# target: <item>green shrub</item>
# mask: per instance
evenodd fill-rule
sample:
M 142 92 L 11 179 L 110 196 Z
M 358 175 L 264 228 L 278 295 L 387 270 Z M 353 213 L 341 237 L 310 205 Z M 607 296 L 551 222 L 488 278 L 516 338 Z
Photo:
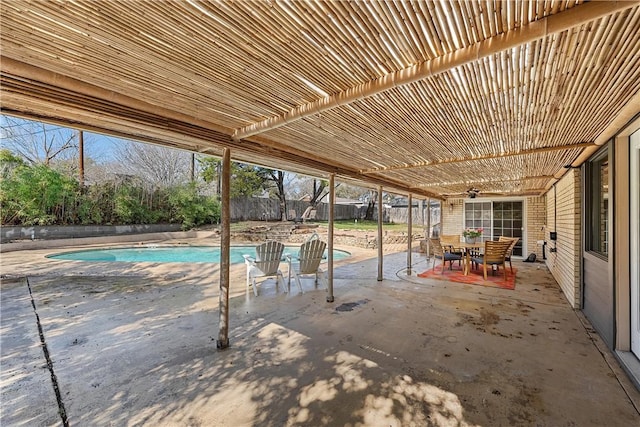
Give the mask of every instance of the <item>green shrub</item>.
M 73 222 L 74 213 L 79 190 L 78 185 L 75 181 L 44 165 L 28 166 L 20 165 L 7 174 L 0 183 L 0 208 L 3 224 L 42 225 Z
M 114 196 L 114 218 L 116 223 L 125 224 L 145 224 L 156 223 L 161 215 L 153 210 L 153 207 L 146 204 L 144 191 L 140 188 L 128 184 L 119 186 L 116 190 Z
M 213 197 L 207 197 L 199 194 L 196 185 L 192 183 L 186 185 L 175 187 L 170 190 L 168 198 L 169 205 L 171 206 L 171 214 L 170 222 L 178 222 L 182 223 L 182 228 L 187 229 L 206 224 L 213 224 L 219 222 L 220 216 L 220 203 Z
M 200 195 L 194 183 L 163 190 L 150 191 L 143 188 L 143 183 L 134 180 L 122 182 L 101 182 L 82 188 L 76 180 L 44 165 L 28 166 L 0 150 L 0 165 L 2 169 L 2 179 L 0 179 L 0 220 L 3 225 L 98 224 L 149 224 L 167 222 L 180 222 L 184 230 L 201 225 L 220 222 L 220 203 L 213 197 Z

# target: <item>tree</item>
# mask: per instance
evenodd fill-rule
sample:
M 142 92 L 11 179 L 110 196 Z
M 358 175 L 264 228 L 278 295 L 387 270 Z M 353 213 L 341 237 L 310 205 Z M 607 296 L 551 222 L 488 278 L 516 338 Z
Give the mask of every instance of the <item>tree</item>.
M 375 208 L 378 196 L 378 192 L 374 190 L 369 190 L 367 195 L 365 196 L 365 200 L 367 203 L 367 207 L 364 220 L 373 220 L 374 216 Z
M 285 181 L 289 175 L 286 172 L 234 162 L 231 162 L 231 181 L 230 198 L 256 196 L 265 190 L 273 190 L 269 193 L 278 198 L 280 204 L 281 220 L 286 222 L 287 218 L 286 188 Z M 219 182 L 219 176 L 221 172 L 220 164 L 220 160 L 210 157 L 198 160 L 201 166 L 201 175 L 205 182 Z
M 114 155 L 119 163 L 119 172 L 126 175 L 139 176 L 151 188 L 166 188 L 189 182 L 190 176 L 191 154 L 185 151 L 136 142 L 123 141 L 117 145 Z
M 49 166 L 55 160 L 72 158 L 77 152 L 77 143 L 74 130 L 48 124 L 15 118 L 2 115 L 0 121 L 3 143 L 6 147 L 32 165 L 43 164 Z
M 280 205 L 281 221 L 287 221 L 287 208 L 285 188 L 284 183 L 286 175 L 284 171 L 274 170 L 266 168 L 258 168 L 258 174 L 265 179 L 265 182 L 271 182 L 271 184 L 275 190 L 275 194 L 279 201 Z
M 18 167 L 24 165 L 24 161 L 19 157 L 14 155 L 10 150 L 6 149 L 0 149 L 0 176 L 3 178 L 8 178 L 11 173 Z
M 310 201 L 310 206 L 316 208 L 319 203 L 331 190 L 327 189 L 328 183 L 326 180 L 321 180 L 313 179 L 313 190 Z
M 362 200 L 368 194 L 369 190 L 365 188 L 347 184 L 345 183 L 341 183 L 336 186 L 336 196 L 339 197 L 357 200 Z
M 231 162 L 230 198 L 249 197 L 261 194 L 265 187 L 266 178 L 260 174 L 259 168 L 241 163 Z M 200 168 L 200 177 L 207 183 L 216 183 L 216 194 L 220 195 L 220 185 L 221 163 L 220 159 L 212 157 L 197 158 Z
M 299 199 L 303 197 L 309 196 L 310 200 L 310 206 L 315 208 L 319 202 L 328 194 L 328 188 L 327 190 L 328 181 L 299 175 L 291 174 L 292 176 L 290 184 L 287 189 L 287 194 L 292 198 Z

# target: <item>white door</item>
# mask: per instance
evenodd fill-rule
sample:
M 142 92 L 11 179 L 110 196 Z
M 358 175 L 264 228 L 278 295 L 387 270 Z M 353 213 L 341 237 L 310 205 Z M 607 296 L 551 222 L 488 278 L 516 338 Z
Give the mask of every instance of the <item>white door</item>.
M 631 279 L 631 348 L 633 353 L 640 358 L 640 131 L 636 131 L 631 137 L 630 156 L 631 163 L 630 168 L 630 249 Z

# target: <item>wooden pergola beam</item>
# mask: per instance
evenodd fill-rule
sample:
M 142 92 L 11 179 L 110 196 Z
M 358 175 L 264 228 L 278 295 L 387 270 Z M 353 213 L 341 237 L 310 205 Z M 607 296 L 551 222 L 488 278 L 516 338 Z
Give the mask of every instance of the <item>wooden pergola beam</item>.
M 181 113 L 133 99 L 127 96 L 0 55 L 0 83 L 3 91 L 2 110 L 4 114 L 125 138 L 195 151 L 233 149 L 242 159 L 243 155 L 261 156 L 274 162 L 276 158 L 310 169 L 370 183 L 374 185 L 381 185 L 404 192 L 411 191 L 405 182 L 388 178 L 364 176 L 355 168 L 290 147 L 262 137 L 256 137 L 239 141 L 234 140 L 222 128 L 207 121 L 199 120 Z M 29 96 L 57 107 L 46 109 L 47 116 L 38 115 L 32 111 L 23 110 L 11 103 Z M 91 116 L 98 114 L 109 119 L 109 125 L 97 126 L 95 120 L 88 119 L 87 113 Z M 426 191 L 413 190 L 425 197 L 440 198 L 436 194 Z M 260 166 L 274 167 L 267 162 Z
M 624 126 L 637 115 L 640 110 L 640 92 L 637 92 L 632 99 L 619 113 L 616 117 L 609 125 L 596 139 L 593 146 L 584 150 L 570 166 L 573 168 L 579 167 L 585 162 L 603 145 L 607 142 Z M 570 169 L 565 167 L 561 169 L 555 174 L 553 178 L 546 186 L 543 193 L 550 190 L 552 186 L 562 178 Z
M 446 182 L 442 182 L 419 184 L 412 187 L 416 189 L 434 187 L 439 187 L 457 185 L 475 185 L 485 183 L 490 183 L 495 182 L 495 179 L 477 179 L 475 180 L 469 180 Z M 543 179 L 551 179 L 555 177 L 552 175 L 540 175 L 536 176 L 526 176 L 517 178 L 505 179 L 500 178 L 499 182 L 515 182 L 536 180 Z
M 510 191 L 493 191 L 489 190 L 480 192 L 479 197 L 498 196 L 505 196 L 503 195 L 512 196 L 536 196 L 543 195 L 540 193 L 546 191 L 541 188 L 536 188 L 523 191 L 516 191 L 518 192 Z M 466 195 L 466 193 L 442 193 L 443 198 L 464 198 Z
M 521 27 L 489 38 L 430 60 L 421 62 L 407 68 L 393 72 L 329 96 L 298 106 L 279 116 L 274 116 L 235 130 L 232 135 L 235 141 L 284 126 L 297 120 L 363 99 L 397 87 L 413 83 L 420 80 L 443 73 L 457 67 L 516 47 L 573 28 L 602 17 L 636 6 L 638 1 L 595 1 L 579 5 L 562 12 L 548 16 Z
M 361 170 L 361 174 L 371 174 L 392 171 L 426 167 L 444 164 L 458 163 L 474 161 L 518 156 L 535 154 L 554 151 L 562 151 L 576 149 L 580 149 L 593 146 L 592 142 L 581 143 L 559 146 L 547 147 L 543 147 L 518 151 L 501 153 L 492 153 L 476 156 L 457 158 L 420 162 L 409 164 L 390 167 Z

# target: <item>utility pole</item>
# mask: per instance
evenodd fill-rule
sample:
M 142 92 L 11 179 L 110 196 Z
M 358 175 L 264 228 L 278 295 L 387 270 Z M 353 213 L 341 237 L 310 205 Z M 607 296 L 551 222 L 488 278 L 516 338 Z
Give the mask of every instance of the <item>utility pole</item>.
M 79 167 L 79 180 L 80 186 L 84 186 L 85 182 L 84 159 L 84 144 L 83 131 L 79 129 L 78 133 Z
M 219 198 L 221 195 L 221 163 L 219 162 L 216 166 L 217 187 L 217 194 Z
M 191 168 L 190 172 L 191 176 L 191 182 L 194 182 L 195 180 L 195 153 L 191 153 Z

